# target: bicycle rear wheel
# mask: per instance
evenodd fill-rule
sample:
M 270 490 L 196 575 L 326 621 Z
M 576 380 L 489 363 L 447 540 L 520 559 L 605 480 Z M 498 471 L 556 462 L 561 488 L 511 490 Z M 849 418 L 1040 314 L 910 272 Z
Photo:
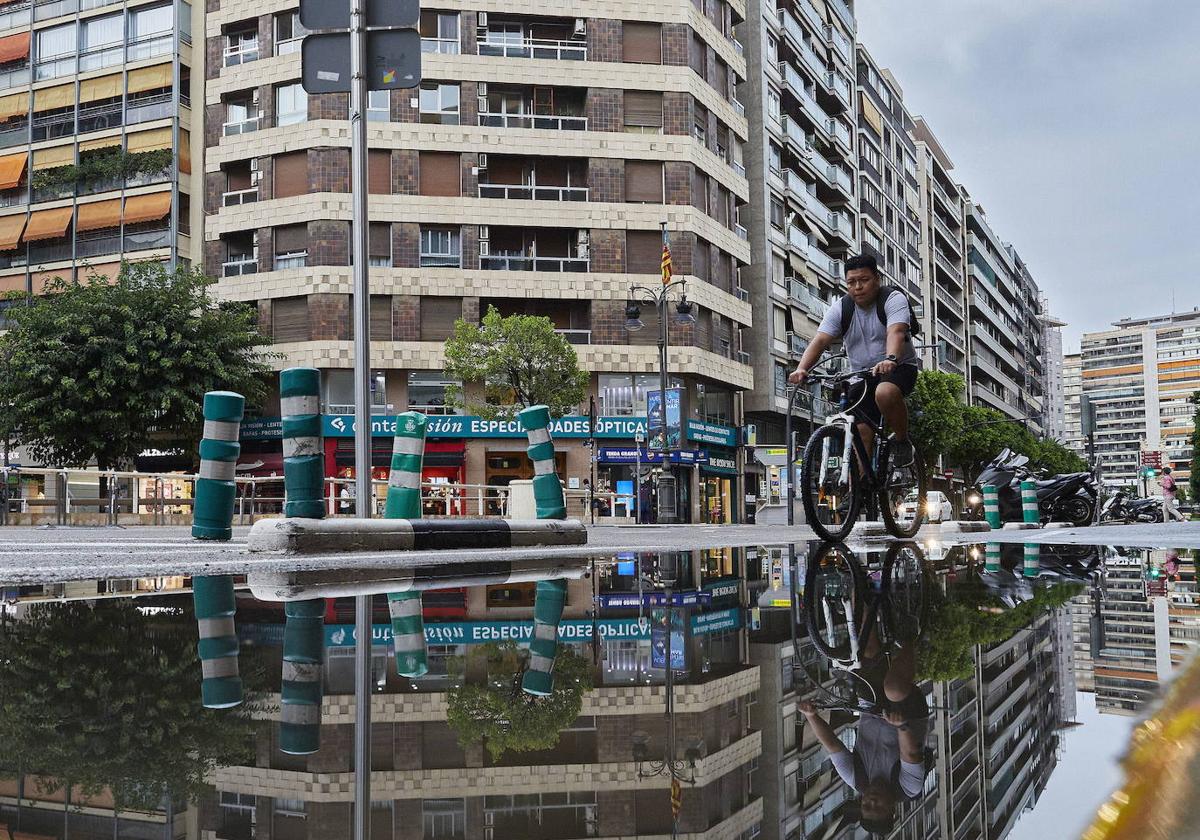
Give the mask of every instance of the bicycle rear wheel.
M 886 528 L 894 536 L 905 539 L 916 535 L 925 519 L 926 493 L 926 478 L 924 465 L 919 452 L 914 449 L 912 462 L 899 467 L 895 462 L 895 452 L 892 437 L 883 442 L 879 462 L 879 503 Z
M 883 615 L 884 626 L 893 640 L 903 644 L 918 640 L 924 628 L 927 614 L 928 600 L 926 590 L 927 581 L 924 566 L 924 555 L 917 543 L 896 543 L 889 548 L 884 566 L 884 590 L 887 594 Z
M 844 661 L 853 658 L 854 648 L 851 642 L 851 631 L 860 632 L 865 611 L 866 583 L 865 574 L 861 566 L 844 546 L 830 544 L 821 548 L 809 562 L 806 572 L 804 597 L 805 621 L 809 636 L 815 647 L 829 658 Z
M 858 459 L 852 446 L 848 464 L 843 461 L 847 430 L 841 426 L 823 426 L 814 433 L 805 447 L 801 472 L 801 495 L 807 522 L 821 539 L 834 542 L 842 540 L 849 535 L 858 516 L 861 500 L 857 491 L 858 473 Z

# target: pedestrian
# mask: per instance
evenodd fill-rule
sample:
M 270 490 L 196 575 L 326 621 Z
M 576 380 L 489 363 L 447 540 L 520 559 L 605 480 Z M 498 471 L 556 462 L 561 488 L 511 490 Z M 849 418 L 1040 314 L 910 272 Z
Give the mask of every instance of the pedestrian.
M 1163 499 L 1164 523 L 1173 519 L 1185 522 L 1185 518 L 1178 508 L 1176 500 L 1176 483 L 1170 467 L 1164 467 L 1162 473 L 1161 484 L 1163 492 Z
M 351 483 L 344 483 L 339 493 L 339 512 L 343 515 L 352 515 L 354 512 L 354 502 L 356 495 L 356 487 Z

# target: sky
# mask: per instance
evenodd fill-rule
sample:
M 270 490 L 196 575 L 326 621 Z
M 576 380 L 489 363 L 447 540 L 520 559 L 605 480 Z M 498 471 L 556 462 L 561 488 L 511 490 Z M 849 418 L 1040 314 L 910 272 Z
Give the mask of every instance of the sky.
M 1051 311 L 1064 320 L 1064 352 L 1077 350 L 1081 333 L 1103 329 L 1119 318 L 1167 313 L 1186 310 L 1200 306 L 1200 238 L 1196 234 L 1200 201 L 1200 108 L 1196 107 L 1200 73 L 1200 3 L 1183 0 L 855 0 L 859 41 L 899 80 L 909 112 L 924 117 L 956 166 L 952 173 L 984 208 L 994 232 L 1015 246 L 1050 301 Z

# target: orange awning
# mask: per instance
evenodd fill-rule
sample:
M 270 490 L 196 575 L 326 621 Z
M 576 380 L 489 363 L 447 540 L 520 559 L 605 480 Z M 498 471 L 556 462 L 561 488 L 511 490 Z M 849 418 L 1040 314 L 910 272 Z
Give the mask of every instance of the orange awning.
M 158 220 L 169 214 L 171 207 L 171 192 L 160 192 L 151 194 L 134 196 L 126 198 L 123 219 L 125 225 Z
M 35 211 L 30 215 L 23 238 L 25 242 L 47 239 L 52 239 L 64 236 L 73 216 L 73 208 L 69 206 L 47 210 Z
M 172 62 L 129 71 L 127 84 L 128 92 L 133 93 L 143 92 L 149 90 L 171 87 L 173 82 L 173 67 Z
M 30 101 L 30 97 L 28 91 L 21 93 L 0 97 L 0 121 L 6 121 L 18 116 L 28 116 Z
M 19 245 L 22 233 L 26 225 L 26 216 L 23 212 L 18 214 L 0 217 L 0 251 L 12 251 Z
M 12 189 L 18 186 L 23 176 L 28 159 L 28 152 L 24 152 L 0 157 L 0 190 Z
M 0 64 L 5 64 L 17 61 L 24 58 L 28 58 L 30 50 L 30 32 L 26 31 L 5 37 L 0 39 Z
M 179 134 L 179 145 L 178 154 L 179 168 L 181 173 L 191 174 L 191 146 L 190 135 L 187 130 L 180 129 Z
M 121 199 L 108 200 L 79 205 L 76 220 L 76 232 L 118 227 L 121 220 Z

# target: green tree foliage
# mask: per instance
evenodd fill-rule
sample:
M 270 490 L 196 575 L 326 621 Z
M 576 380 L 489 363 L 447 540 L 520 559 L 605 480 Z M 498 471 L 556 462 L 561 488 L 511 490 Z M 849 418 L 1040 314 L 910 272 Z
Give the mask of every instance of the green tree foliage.
M 531 405 L 546 404 L 554 416 L 562 416 L 575 410 L 585 398 L 589 380 L 588 373 L 579 369 L 576 351 L 563 336 L 555 332 L 552 321 L 546 317 L 522 315 L 503 316 L 493 307 L 489 307 L 479 326 L 459 319 L 452 337 L 445 344 L 445 370 L 448 377 L 462 382 L 483 384 L 484 402 L 468 399 L 462 387 L 448 388 L 448 397 L 457 406 L 478 415 L 490 418 L 513 417 L 519 410 Z
M 919 374 L 913 393 L 908 398 L 910 410 L 910 434 L 928 464 L 934 464 L 938 455 L 944 455 L 950 451 L 964 426 L 964 406 L 960 397 L 963 387 L 963 378 L 955 374 L 926 370 Z
M 202 430 L 202 395 L 209 390 L 237 390 L 252 403 L 262 396 L 268 369 L 258 347 L 262 342 L 249 306 L 218 304 L 211 291 L 212 281 L 197 270 L 180 267 L 172 272 L 159 263 L 124 264 L 115 282 L 95 275 L 84 281 L 53 280 L 44 295 L 7 311 L 13 327 L 0 338 L 0 430 L 15 438 L 43 463 L 65 466 L 84 466 L 94 458 L 102 469 L 127 464 L 153 440 L 158 447 L 194 447 Z
M 506 751 L 523 752 L 553 748 L 558 742 L 561 730 L 573 723 L 580 714 L 583 694 L 592 689 L 591 669 L 588 661 L 565 646 L 559 647 L 554 667 L 554 689 L 550 697 L 538 698 L 524 693 L 520 687 L 520 679 L 529 653 L 510 641 L 499 644 L 486 644 L 474 648 L 454 666 L 462 669 L 468 678 L 462 686 L 449 692 L 447 720 L 464 748 L 483 742 L 493 760 L 498 760 Z
M 977 645 L 987 646 L 1003 642 L 1033 623 L 1038 616 L 1061 607 L 1084 588 L 1081 584 L 1060 583 L 1042 587 L 1035 585 L 1033 599 L 1007 609 L 999 599 L 991 594 L 977 575 L 969 574 L 967 580 L 958 582 L 944 595 L 935 587 L 928 595 L 933 598 L 928 621 L 926 637 L 918 649 L 918 679 L 940 681 L 970 678 L 974 668 L 974 650 Z
M 200 705 L 201 668 L 196 653 L 196 629 L 190 612 L 148 616 L 131 603 L 101 601 L 92 606 L 82 602 L 33 605 L 24 621 L 6 623 L 0 636 L 0 774 L 38 776 L 44 793 L 69 783 L 80 787 L 85 799 L 110 789 L 119 810 L 154 810 L 165 795 L 194 798 L 213 768 L 253 762 L 253 723 L 249 718 L 253 703 L 234 710 L 210 711 Z
M 1192 451 L 1190 478 L 1190 495 L 1193 500 L 1200 500 L 1200 391 L 1195 391 L 1189 399 L 1196 407 L 1193 420 L 1193 432 L 1191 437 Z

